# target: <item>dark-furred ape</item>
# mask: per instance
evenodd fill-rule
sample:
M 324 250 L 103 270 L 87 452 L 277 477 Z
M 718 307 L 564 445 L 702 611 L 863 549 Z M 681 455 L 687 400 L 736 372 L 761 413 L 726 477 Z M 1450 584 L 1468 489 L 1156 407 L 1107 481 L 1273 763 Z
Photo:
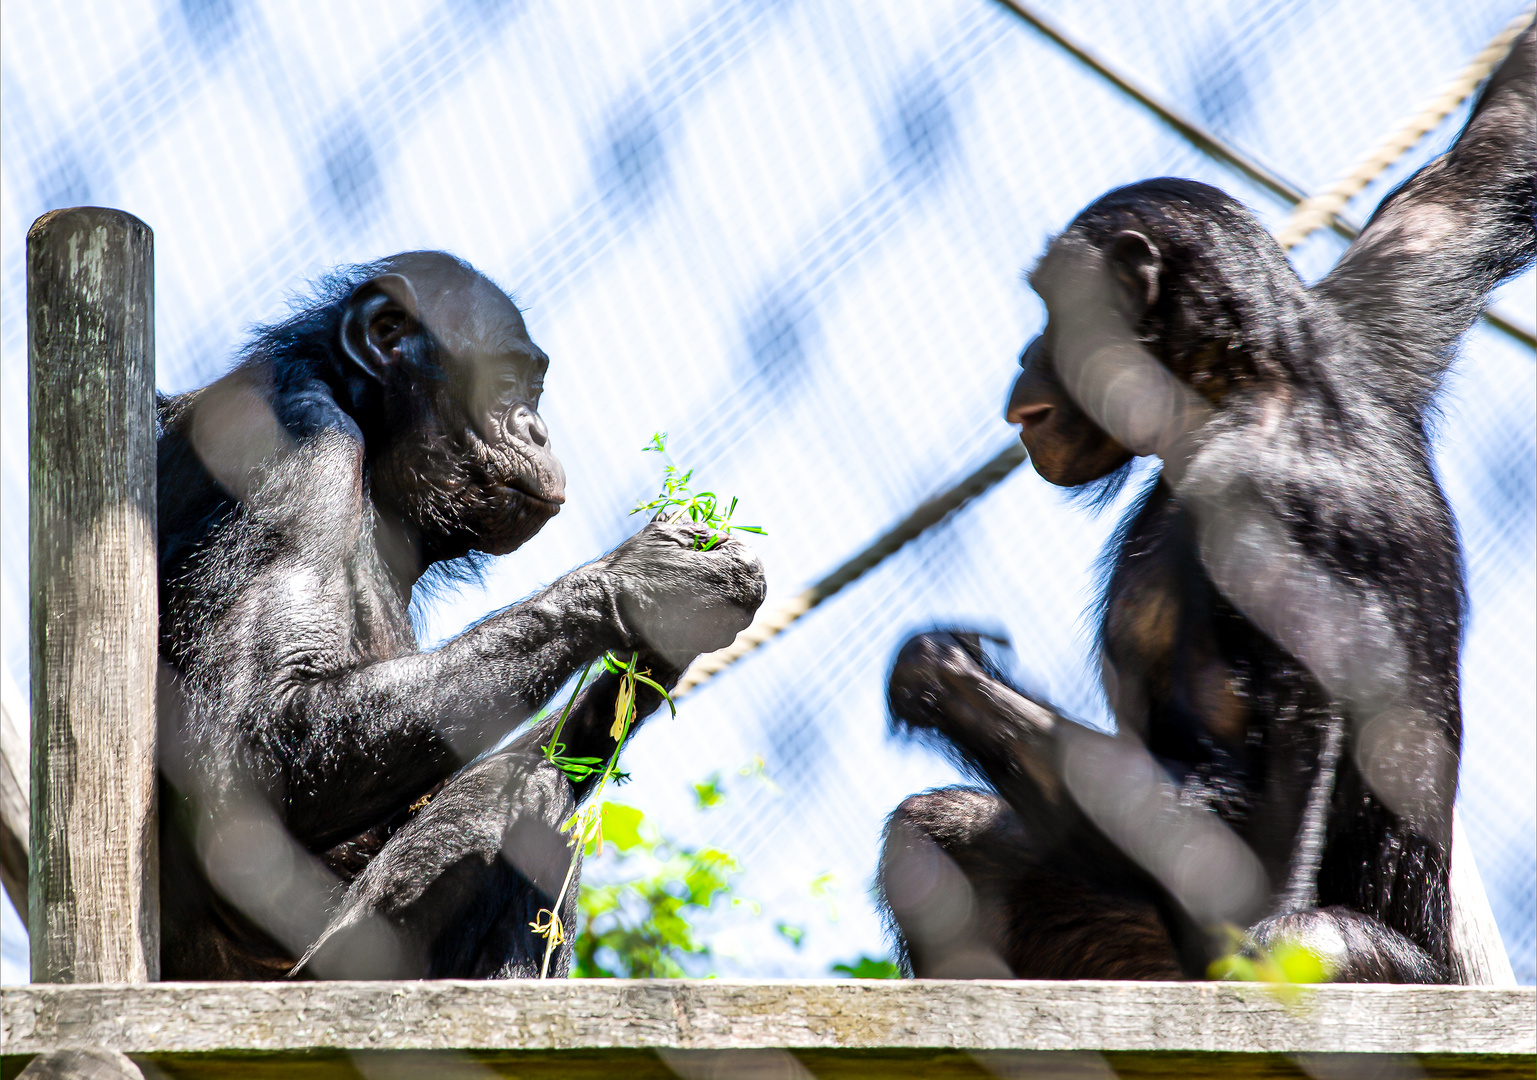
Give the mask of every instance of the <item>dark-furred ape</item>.
M 888 686 L 893 725 L 937 742 L 991 789 L 952 788 L 910 797 L 891 817 L 881 865 L 883 896 L 903 959 L 914 974 L 1048 978 L 1198 978 L 1237 941 L 1251 955 L 1290 940 L 1322 959 L 1323 976 L 1341 981 L 1440 982 L 1464 977 L 1450 939 L 1451 822 L 1461 736 L 1458 677 L 1464 598 L 1456 529 L 1431 465 L 1426 414 L 1459 342 L 1495 285 L 1533 263 L 1534 239 L 1534 31 L 1529 27 L 1484 90 L 1455 146 L 1387 198 L 1333 272 L 1309 290 L 1262 227 L 1234 200 L 1201 183 L 1163 178 L 1114 190 L 1090 205 L 1050 247 L 1030 278 L 1049 310 L 1046 331 L 1027 347 L 1007 409 L 1040 476 L 1060 486 L 1116 485 L 1136 455 L 1159 455 L 1164 465 L 1113 540 L 1100 630 L 1104 684 L 1119 727 L 1115 737 L 1092 732 L 1007 683 L 975 633 L 933 632 L 912 639 L 899 651 Z
M 547 523 L 564 500 L 564 475 L 537 410 L 548 364 L 509 297 L 466 264 L 440 252 L 414 252 L 338 273 L 291 319 L 259 331 L 234 371 L 206 388 L 160 402 L 159 455 L 162 977 L 173 979 L 282 977 L 307 952 L 304 970 L 326 977 L 514 977 L 538 975 L 546 943 L 531 927 L 552 904 L 573 856 L 558 828 L 588 791 L 543 758 L 555 718 L 534 724 L 504 748 L 488 753 L 582 667 L 612 649 L 670 687 L 695 654 L 727 645 L 760 605 L 765 588 L 759 561 L 736 539 L 699 551 L 700 527 L 653 521 L 616 549 L 479 623 L 432 652 L 419 652 L 408 613 L 413 590 L 432 567 L 516 549 Z M 584 689 L 561 733 L 566 756 L 608 757 L 618 677 L 605 673 Z M 570 942 L 556 950 L 552 973 L 569 971 Z M 642 688 L 637 717 L 655 710 L 660 697 Z M 559 914 L 575 927 L 575 882 Z

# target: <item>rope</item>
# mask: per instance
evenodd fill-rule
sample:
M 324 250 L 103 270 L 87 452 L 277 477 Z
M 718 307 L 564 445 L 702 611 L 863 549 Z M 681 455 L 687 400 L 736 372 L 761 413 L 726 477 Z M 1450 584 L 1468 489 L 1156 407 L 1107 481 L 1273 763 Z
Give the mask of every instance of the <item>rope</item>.
M 1204 152 L 1235 167 L 1296 207 L 1276 238 L 1287 251 L 1318 228 L 1329 227 L 1352 240 L 1360 229 L 1338 217 L 1340 209 L 1355 195 L 1460 105 L 1509 53 L 1517 37 L 1533 17 L 1530 11 L 1514 20 L 1406 124 L 1379 145 L 1343 179 L 1311 198 L 1147 93 L 1016 0 L 998 0 L 1001 4 L 1156 114 Z M 815 607 L 996 485 L 1027 459 L 1021 443 L 1015 442 L 961 481 L 928 500 L 870 544 L 813 585 L 783 601 L 761 608 L 751 625 L 726 648 L 697 657 L 677 683 L 672 697 L 679 698 L 784 632 Z M 1537 337 L 1487 310 L 1483 315 L 1491 324 L 1530 346 L 1537 347 Z
M 1309 202 L 1302 190 L 1134 82 L 1020 0 L 996 0 L 999 4 L 1150 112 L 1203 153 L 1230 166 L 1279 197 L 1299 208 Z M 1509 50 L 1521 28 L 1532 18 L 1529 12 L 1513 22 L 1493 43 L 1476 57 L 1467 70 L 1437 98 L 1437 103 L 1465 80 L 1503 42 L 1503 50 L 1437 118 L 1437 122 L 1459 103 Z M 1490 325 L 1530 348 L 1537 349 L 1537 334 L 1488 309 L 1482 315 Z M 1337 207 L 1314 228 L 1326 225 L 1349 241 L 1359 235 L 1359 227 L 1340 217 Z M 1371 175 L 1376 175 L 1423 134 L 1426 127 Z
M 1283 250 L 1289 250 L 1315 231 L 1334 223 L 1337 215 L 1352 198 L 1380 175 L 1455 109 L 1461 105 L 1510 52 L 1518 36 L 1532 20 L 1532 13 L 1527 11 L 1512 21 L 1450 82 L 1445 86 L 1410 119 L 1370 151 L 1352 171 L 1323 191 L 1299 202 L 1276 238 Z
M 819 604 L 858 579 L 909 543 L 996 485 L 1027 459 L 1023 446 L 1017 440 L 972 473 L 920 505 L 874 541 L 805 590 L 781 602 L 761 609 L 751 625 L 724 649 L 698 657 L 679 680 L 672 694 L 676 699 L 782 633 Z

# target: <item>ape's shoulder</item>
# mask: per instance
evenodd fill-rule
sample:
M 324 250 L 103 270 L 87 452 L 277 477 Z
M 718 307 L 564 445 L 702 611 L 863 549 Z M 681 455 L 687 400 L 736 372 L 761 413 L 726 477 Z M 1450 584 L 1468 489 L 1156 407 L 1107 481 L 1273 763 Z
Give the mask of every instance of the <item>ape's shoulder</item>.
M 273 391 L 271 397 L 275 414 L 293 438 L 301 443 L 322 435 L 340 435 L 355 445 L 360 455 L 363 447 L 363 434 L 355 420 L 339 405 L 331 388 L 319 379 L 311 378 L 297 385 Z
M 158 441 L 160 534 L 162 566 L 202 547 L 212 530 L 231 520 L 245 533 L 255 532 L 275 539 L 285 537 L 301 548 L 333 554 L 352 548 L 363 519 L 363 440 L 360 430 L 319 380 L 280 388 L 263 365 L 245 365 L 200 390 L 157 400 L 160 431 Z

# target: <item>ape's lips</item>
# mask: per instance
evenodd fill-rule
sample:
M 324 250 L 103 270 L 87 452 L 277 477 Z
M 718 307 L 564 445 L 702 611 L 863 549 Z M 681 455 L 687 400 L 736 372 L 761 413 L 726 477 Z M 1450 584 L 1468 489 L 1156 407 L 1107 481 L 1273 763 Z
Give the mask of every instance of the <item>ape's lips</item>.
M 500 484 L 502 490 L 510 495 L 515 494 L 551 515 L 558 513 L 565 500 L 564 491 L 544 492 L 536 493 L 529 490 L 530 485 L 526 479 L 519 478 Z

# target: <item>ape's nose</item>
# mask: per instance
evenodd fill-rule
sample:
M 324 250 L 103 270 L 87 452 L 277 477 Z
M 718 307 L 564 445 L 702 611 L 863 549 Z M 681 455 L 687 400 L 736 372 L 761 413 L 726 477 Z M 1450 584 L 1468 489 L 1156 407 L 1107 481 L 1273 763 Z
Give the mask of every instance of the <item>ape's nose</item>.
M 1019 363 L 1021 368 L 1027 370 L 1038 361 L 1040 355 L 1044 350 L 1044 333 L 1033 338 L 1026 346 L 1021 355 Z
M 517 435 L 531 444 L 542 447 L 548 444 L 549 439 L 547 427 L 537 412 L 526 405 L 519 405 L 514 412 L 514 424 Z

